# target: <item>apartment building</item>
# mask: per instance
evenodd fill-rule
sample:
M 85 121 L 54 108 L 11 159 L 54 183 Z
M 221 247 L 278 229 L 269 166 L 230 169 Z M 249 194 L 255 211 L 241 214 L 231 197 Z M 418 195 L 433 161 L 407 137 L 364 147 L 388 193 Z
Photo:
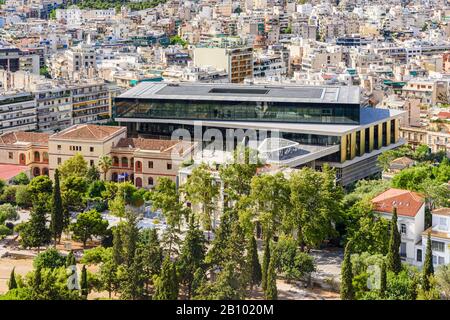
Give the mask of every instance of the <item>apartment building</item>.
M 72 99 L 72 124 L 78 124 L 94 122 L 97 123 L 106 123 L 110 117 L 111 98 L 111 94 L 106 84 L 102 81 L 86 80 L 87 81 L 80 82 L 76 85 L 71 87 Z
M 66 128 L 72 124 L 72 93 L 70 89 L 63 85 L 48 85 L 46 86 L 40 86 L 35 92 L 37 107 L 37 111 L 38 129 L 42 131 L 52 131 Z
M 446 81 L 429 80 L 421 79 L 415 79 L 409 81 L 402 89 L 402 96 L 406 98 L 415 98 L 420 99 L 421 105 L 431 106 L 437 103 L 446 102 L 446 97 L 448 97 L 448 82 Z
M 91 70 L 97 68 L 96 59 L 96 55 L 95 48 L 89 44 L 80 43 L 79 45 L 70 49 L 66 51 L 67 62 L 67 66 L 68 72 L 71 78 L 75 72 L 81 74 L 92 72 Z
M 219 70 L 225 70 L 228 74 L 229 82 L 236 83 L 242 83 L 244 79 L 253 77 L 253 47 L 247 47 L 223 48 L 219 47 L 198 47 L 193 50 L 194 60 L 194 66 L 201 67 L 211 66 Z
M 343 56 L 341 50 L 331 50 L 321 47 L 323 48 L 311 48 L 303 53 L 302 62 L 302 70 L 318 70 L 325 66 L 330 65 L 337 65 L 343 61 Z
M 0 133 L 3 133 L 11 131 L 28 130 L 33 130 L 37 128 L 37 121 L 36 100 L 33 94 L 25 92 L 7 92 L 0 94 Z

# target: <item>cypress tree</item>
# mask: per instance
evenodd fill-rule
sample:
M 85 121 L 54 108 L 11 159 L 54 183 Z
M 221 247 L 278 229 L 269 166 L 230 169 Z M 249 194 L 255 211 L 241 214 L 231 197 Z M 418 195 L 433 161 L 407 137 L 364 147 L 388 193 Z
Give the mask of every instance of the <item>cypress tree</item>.
M 42 266 L 38 265 L 35 270 L 33 280 L 33 284 L 32 288 L 35 294 L 38 295 L 40 292 L 40 288 L 42 281 L 41 267 Z
M 87 271 L 85 265 L 83 265 L 81 275 L 80 288 L 81 286 L 81 296 L 84 298 L 82 299 L 87 299 L 88 293 L 88 288 Z
M 344 254 L 344 258 L 341 271 L 341 278 L 340 295 L 342 300 L 354 300 L 354 290 L 352 282 L 353 278 L 351 259 L 351 242 L 349 241 L 346 246 Z
M 154 300 L 176 300 L 178 297 L 178 282 L 175 265 L 172 263 L 169 256 L 167 256 L 164 261 L 161 269 L 161 273 L 157 280 L 155 284 L 155 293 L 153 297 Z
M 67 256 L 66 259 L 66 267 L 68 267 L 76 265 L 76 260 L 72 250 L 71 250 Z
M 252 235 L 249 239 L 247 246 L 247 258 L 246 256 L 248 272 L 250 287 L 252 291 L 254 285 L 260 285 L 262 278 L 262 272 L 257 250 L 256 238 Z
M 276 280 L 275 263 L 273 255 L 270 259 L 270 260 L 267 272 L 267 280 L 265 294 L 265 299 L 270 300 L 277 300 L 278 298 Z
M 194 275 L 198 268 L 202 268 L 206 250 L 205 244 L 206 240 L 205 240 L 203 235 L 203 231 L 200 230 L 198 225 L 191 222 L 182 246 L 181 251 L 179 258 L 179 266 L 181 279 L 181 282 L 185 284 L 187 293 L 187 297 L 190 298 L 192 290 L 192 284 L 194 277 Z
M 270 261 L 270 240 L 268 236 L 266 236 L 265 239 L 264 250 L 262 268 L 262 287 L 263 291 L 266 291 L 267 287 L 267 276 L 268 268 Z
M 428 292 L 431 288 L 430 280 L 430 276 L 434 274 L 434 270 L 432 258 L 432 247 L 431 234 L 432 233 L 428 232 L 427 243 L 425 258 L 423 269 L 422 284 L 422 289 Z
M 17 288 L 17 284 L 15 276 L 15 268 L 13 268 L 11 272 L 10 277 L 8 284 L 8 289 L 10 290 L 15 289 Z
M 401 262 L 400 254 L 399 249 L 400 251 L 401 238 L 400 234 L 398 230 L 397 221 L 397 209 L 398 208 L 394 207 L 392 221 L 391 219 L 390 226 L 391 226 L 390 235 L 389 245 L 387 257 L 387 270 L 393 272 L 396 274 L 400 273 L 402 267 Z
M 113 258 L 114 262 L 116 265 L 120 265 L 124 262 L 123 255 L 123 245 L 121 225 L 119 225 L 114 229 L 113 234 Z
M 207 282 L 207 277 L 204 269 L 199 267 L 195 272 L 191 287 L 191 295 L 194 299 L 198 295 L 201 289 Z
M 386 264 L 384 261 L 381 263 L 380 282 L 380 297 L 383 298 L 385 297 L 387 286 L 387 275 L 386 268 Z
M 54 184 L 52 201 L 51 216 L 51 230 L 55 245 L 60 242 L 61 235 L 64 227 L 64 212 L 63 208 L 60 188 L 59 173 L 58 169 L 55 169 L 55 175 L 54 180 L 55 180 Z

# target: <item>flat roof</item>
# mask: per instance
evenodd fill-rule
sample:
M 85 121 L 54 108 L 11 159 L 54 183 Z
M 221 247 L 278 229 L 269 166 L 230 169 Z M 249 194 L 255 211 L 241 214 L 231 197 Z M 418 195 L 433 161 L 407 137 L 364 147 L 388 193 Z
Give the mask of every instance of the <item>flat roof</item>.
M 360 104 L 360 88 L 357 86 L 310 86 L 288 85 L 263 85 L 225 84 L 209 84 L 203 83 L 199 84 L 183 83 L 156 83 L 142 82 L 120 95 L 118 98 L 147 99 L 170 99 L 193 100 L 228 101 L 255 101 L 288 102 L 329 103 L 352 104 Z

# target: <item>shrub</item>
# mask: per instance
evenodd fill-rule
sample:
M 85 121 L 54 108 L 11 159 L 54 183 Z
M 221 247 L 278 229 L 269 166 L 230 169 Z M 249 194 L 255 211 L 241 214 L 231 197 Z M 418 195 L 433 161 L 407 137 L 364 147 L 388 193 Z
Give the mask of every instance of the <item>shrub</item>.
M 50 248 L 37 255 L 33 262 L 33 264 L 34 268 L 38 268 L 39 265 L 42 268 L 49 268 L 54 269 L 65 266 L 66 258 L 62 255 L 54 248 Z

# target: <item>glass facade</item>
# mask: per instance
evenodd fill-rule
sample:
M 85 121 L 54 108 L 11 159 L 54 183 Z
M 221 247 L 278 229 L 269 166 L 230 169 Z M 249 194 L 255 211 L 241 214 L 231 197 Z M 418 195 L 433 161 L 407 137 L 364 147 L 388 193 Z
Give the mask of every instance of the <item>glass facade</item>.
M 246 121 L 277 122 L 310 123 L 345 124 L 359 124 L 360 116 L 360 108 L 359 104 L 294 103 L 272 102 L 236 101 L 167 100 L 147 99 L 115 98 L 114 107 L 114 116 L 121 118 L 143 118 L 166 119 L 203 120 Z

